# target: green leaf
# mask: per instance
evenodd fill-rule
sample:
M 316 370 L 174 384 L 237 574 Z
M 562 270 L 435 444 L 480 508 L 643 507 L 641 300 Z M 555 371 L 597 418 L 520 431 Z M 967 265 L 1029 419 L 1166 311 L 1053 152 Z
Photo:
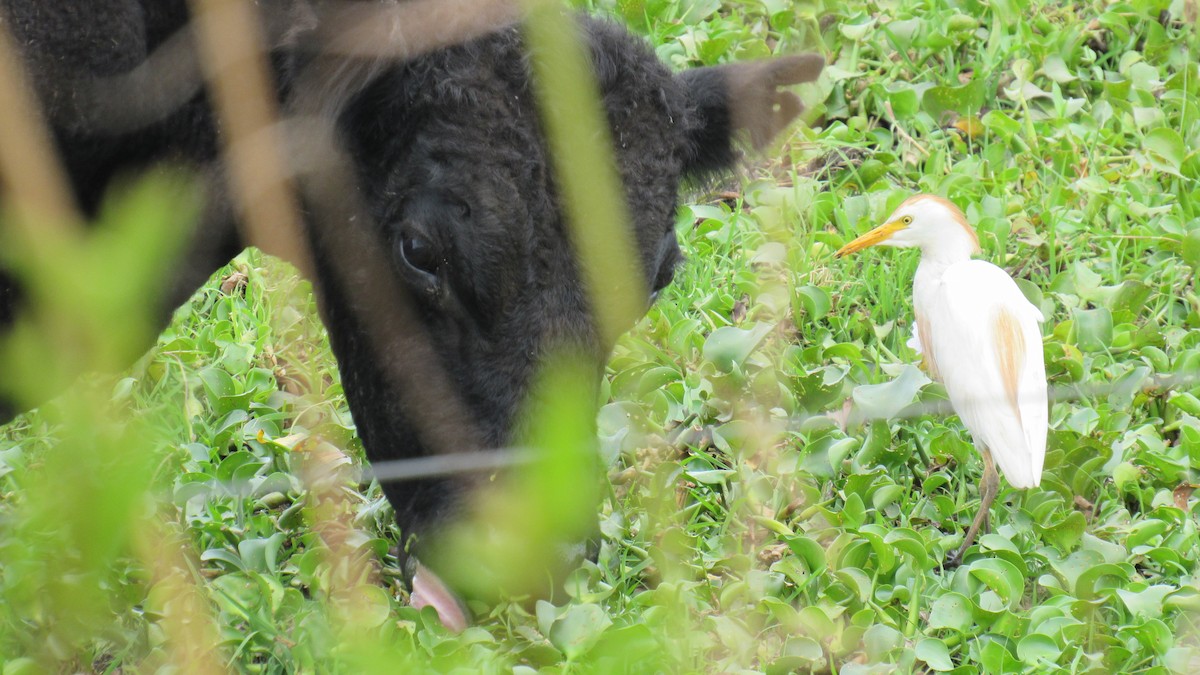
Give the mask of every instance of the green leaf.
M 873 663 L 877 663 L 885 661 L 890 653 L 904 644 L 904 637 L 901 632 L 891 627 L 881 624 L 874 624 L 866 630 L 863 637 L 864 647 L 868 660 Z
M 212 548 L 203 552 L 200 557 L 201 561 L 217 561 L 225 563 L 235 570 L 240 570 L 244 571 L 245 567 L 238 555 L 226 549 L 220 548 Z
M 1041 634 L 1034 633 L 1022 637 L 1017 645 L 1017 655 L 1020 660 L 1028 664 L 1035 665 L 1042 663 L 1055 664 L 1063 651 L 1051 637 Z
M 1129 577 L 1129 572 L 1120 565 L 1111 563 L 1105 563 L 1091 567 L 1080 574 L 1076 582 L 1074 591 L 1077 597 L 1084 600 L 1091 600 L 1104 595 L 1106 591 L 1120 587 Z
M 265 574 L 276 573 L 276 558 L 280 545 L 284 540 L 286 535 L 282 532 L 277 532 L 266 538 L 254 538 L 246 539 L 238 543 L 238 550 L 243 567 L 246 571 L 253 571 Z
M 1119 588 L 1115 591 L 1132 615 L 1147 618 L 1161 618 L 1164 607 L 1164 599 L 1176 590 L 1174 586 L 1160 584 L 1150 586 L 1136 591 Z
M 865 506 L 860 496 L 856 493 L 848 496 L 845 500 L 844 506 L 842 510 L 842 516 L 843 524 L 849 529 L 855 529 L 861 527 L 865 521 L 866 515 Z
M 1127 626 L 1118 630 L 1117 635 L 1122 638 L 1132 638 L 1143 647 L 1147 649 L 1151 654 L 1160 656 L 1164 654 L 1173 646 L 1174 637 L 1172 632 L 1165 623 L 1157 619 L 1151 619 L 1142 624 L 1133 626 Z
M 808 317 L 813 320 L 822 318 L 828 314 L 832 305 L 829 295 L 825 290 L 815 286 L 801 286 L 796 289 L 796 294 Z
M 916 644 L 916 657 L 927 664 L 933 671 L 950 671 L 954 666 L 944 642 L 933 638 L 925 638 Z
M 907 406 L 916 400 L 917 395 L 921 388 L 930 382 L 929 378 L 916 367 L 911 365 L 906 365 L 898 377 L 889 382 L 876 385 L 860 385 L 853 390 L 852 397 L 859 411 L 868 419 L 891 419 Z
M 702 21 L 718 11 L 721 6 L 720 0 L 680 0 L 679 4 L 681 11 L 679 19 L 682 23 L 689 24 L 698 24 Z
M 990 674 L 998 674 L 1016 672 L 1020 672 L 1021 664 L 1001 642 L 990 636 L 980 651 L 980 660 L 983 666 L 982 671 Z
M 967 597 L 955 592 L 950 592 L 941 596 L 934 602 L 929 615 L 928 625 L 930 629 L 948 629 L 960 632 L 968 632 L 974 622 L 973 617 L 973 604 Z
M 598 642 L 605 631 L 612 625 L 612 621 L 602 607 L 592 604 L 573 605 L 553 623 L 548 636 L 550 642 L 570 660 L 579 658 Z
M 1024 580 L 1018 569 L 1009 562 L 998 559 L 982 559 L 972 563 L 969 569 L 970 576 L 980 581 L 999 596 L 1001 600 L 1011 609 L 1016 607 L 1024 592 Z
M 1200 228 L 1188 230 L 1181 243 L 1181 256 L 1187 264 L 1194 268 L 1200 267 Z
M 1022 293 L 1031 304 L 1040 309 L 1041 309 L 1043 298 L 1043 293 L 1040 287 L 1036 284 L 1026 279 L 1020 277 L 1013 279 Z
M 1022 131 L 1021 124 L 1003 112 L 995 109 L 984 114 L 981 120 L 985 127 L 994 134 L 1003 139 L 1008 139 L 1020 135 Z
M 784 540 L 792 551 L 803 563 L 809 573 L 816 574 L 827 570 L 826 550 L 821 544 L 806 536 L 798 535 L 797 536 L 785 537 Z
M 931 562 L 927 546 L 922 538 L 913 530 L 909 528 L 894 528 L 888 532 L 885 538 L 885 542 L 911 558 L 913 567 L 919 570 L 927 569 Z
M 703 349 L 703 357 L 724 372 L 731 372 L 735 366 L 741 366 L 746 359 L 759 345 L 774 326 L 770 324 L 760 323 L 749 329 L 728 326 L 719 328 L 713 331 L 705 342 Z
M 836 633 L 837 627 L 824 610 L 815 606 L 807 606 L 798 611 L 797 618 L 806 634 L 812 635 L 831 636 Z
M 1074 317 L 1075 342 L 1080 349 L 1087 352 L 1094 352 L 1107 350 L 1111 346 L 1113 338 L 1113 321 L 1111 311 L 1107 308 L 1102 307 L 1089 310 L 1076 310 Z
M 1060 84 L 1065 84 L 1074 81 L 1078 78 L 1068 70 L 1067 66 L 1062 57 L 1056 54 L 1052 54 L 1045 59 L 1042 66 L 1043 72 L 1054 81 Z
M 1061 521 L 1048 526 L 1034 525 L 1045 540 L 1063 552 L 1069 552 L 1080 542 L 1086 526 L 1086 518 L 1078 511 L 1071 511 Z
M 884 87 L 887 98 L 891 104 L 893 112 L 898 119 L 903 120 L 909 119 L 919 111 L 917 92 L 909 82 L 889 82 Z
M 964 85 L 958 86 L 937 86 L 927 89 L 922 96 L 922 109 L 936 120 L 940 120 L 945 113 L 952 112 L 962 115 L 977 114 L 982 108 L 985 100 L 986 90 L 985 79 L 977 78 Z
M 1174 175 L 1181 176 L 1179 170 L 1187 153 L 1186 145 L 1178 132 L 1168 127 L 1159 127 L 1147 133 L 1143 141 L 1142 146 L 1150 163 L 1157 169 Z

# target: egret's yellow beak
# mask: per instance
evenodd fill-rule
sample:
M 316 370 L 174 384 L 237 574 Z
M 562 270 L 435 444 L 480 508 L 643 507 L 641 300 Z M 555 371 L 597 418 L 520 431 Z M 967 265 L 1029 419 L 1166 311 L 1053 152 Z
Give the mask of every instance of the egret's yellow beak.
M 909 225 L 898 219 L 875 228 L 846 244 L 835 253 L 835 257 L 841 257 L 875 245 L 890 238 L 896 232 L 904 229 Z

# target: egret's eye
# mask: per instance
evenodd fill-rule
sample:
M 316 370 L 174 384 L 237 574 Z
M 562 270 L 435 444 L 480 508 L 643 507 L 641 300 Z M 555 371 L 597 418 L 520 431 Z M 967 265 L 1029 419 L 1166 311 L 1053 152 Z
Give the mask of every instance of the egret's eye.
M 910 216 L 906 216 L 902 218 L 902 223 L 905 225 L 910 225 L 914 219 Z
M 420 273 L 436 277 L 440 262 L 440 256 L 436 248 L 429 239 L 418 233 L 411 231 L 404 231 L 400 239 L 400 253 L 405 263 L 414 270 Z

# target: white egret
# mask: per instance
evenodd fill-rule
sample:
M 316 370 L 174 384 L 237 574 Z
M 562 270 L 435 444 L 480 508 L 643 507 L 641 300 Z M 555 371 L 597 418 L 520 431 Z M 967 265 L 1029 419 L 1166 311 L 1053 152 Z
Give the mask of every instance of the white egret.
M 920 247 L 921 257 L 913 285 L 916 334 L 927 370 L 944 384 L 952 405 L 971 434 L 984 462 L 980 509 L 958 551 L 949 560 L 957 565 L 985 522 L 999 487 L 996 463 L 1013 488 L 1032 488 L 1040 484 L 1048 430 L 1047 389 L 1039 323 L 1044 320 L 1040 311 L 1027 300 L 1008 273 L 988 262 L 971 258 L 980 251 L 978 238 L 962 211 L 950 201 L 933 195 L 917 195 L 903 202 L 883 224 L 847 244 L 835 253 L 839 257 L 873 246 Z

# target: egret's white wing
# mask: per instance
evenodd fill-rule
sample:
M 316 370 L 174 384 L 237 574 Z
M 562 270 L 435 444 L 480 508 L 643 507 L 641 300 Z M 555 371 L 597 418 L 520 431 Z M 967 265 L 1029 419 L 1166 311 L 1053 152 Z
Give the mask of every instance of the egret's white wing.
M 985 261 L 973 260 L 950 266 L 929 293 L 921 317 L 930 329 L 922 337 L 923 347 L 932 358 L 954 408 L 977 443 L 988 448 L 1008 481 L 1017 488 L 1038 486 L 1043 468 L 1048 423 L 1047 392 L 1040 328 L 1041 312 L 1029 302 L 1005 271 Z

